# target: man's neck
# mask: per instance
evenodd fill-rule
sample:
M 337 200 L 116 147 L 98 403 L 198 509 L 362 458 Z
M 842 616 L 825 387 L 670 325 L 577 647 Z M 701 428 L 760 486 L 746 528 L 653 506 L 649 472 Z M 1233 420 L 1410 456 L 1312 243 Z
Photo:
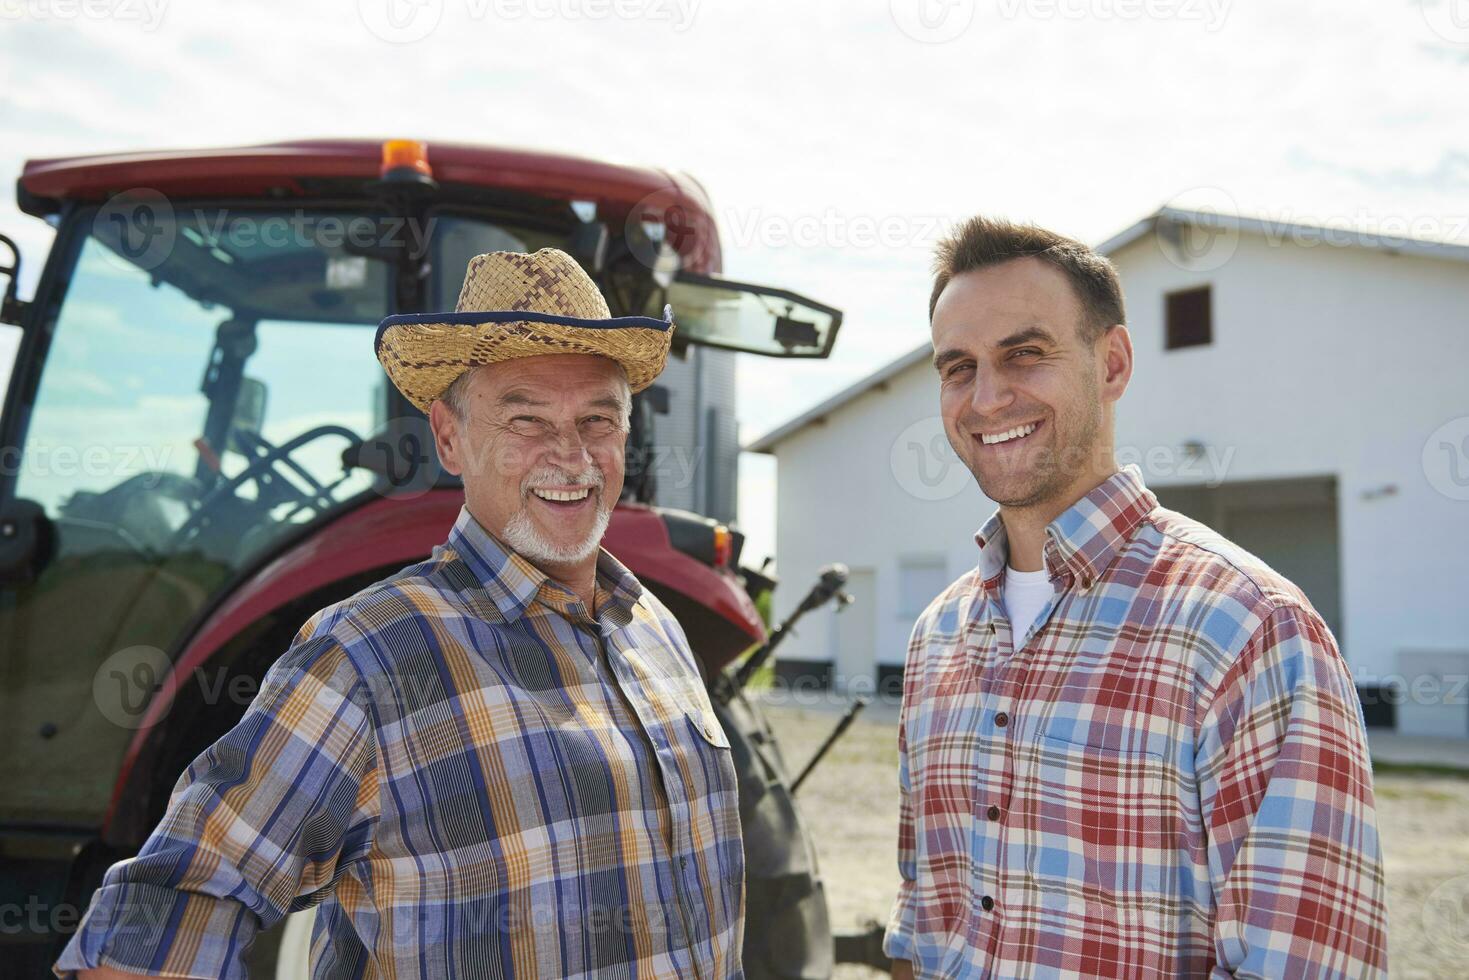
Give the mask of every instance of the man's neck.
M 1009 554 L 1008 565 L 1017 571 L 1038 571 L 1044 568 L 1045 531 L 1048 525 L 1077 502 L 1118 471 L 1115 466 L 1111 471 L 1100 475 L 1090 474 L 1067 492 L 1030 506 L 1017 508 L 1000 507 L 1000 516 L 1005 528 Z

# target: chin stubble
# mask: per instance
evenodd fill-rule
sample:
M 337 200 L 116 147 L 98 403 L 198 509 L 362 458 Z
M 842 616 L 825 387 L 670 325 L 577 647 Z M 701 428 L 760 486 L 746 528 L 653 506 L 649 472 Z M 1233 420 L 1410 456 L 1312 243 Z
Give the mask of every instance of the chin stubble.
M 1023 509 L 1040 505 L 1067 494 L 1076 481 L 1080 468 L 1090 465 L 1098 446 L 1102 422 L 1100 405 L 1096 404 L 1086 417 L 1073 420 L 1077 427 L 1076 436 L 1070 447 L 1043 453 L 1042 459 L 1033 462 L 1032 468 L 1000 473 L 1001 482 L 1008 483 L 1018 477 L 1020 485 L 986 487 L 977 465 L 972 465 L 968 454 L 961 454 L 982 492 L 997 504 L 1011 509 Z M 1054 413 L 1049 420 L 1054 431 L 1051 438 L 1060 438 L 1064 419 Z M 1078 446 L 1089 447 L 1079 451 Z

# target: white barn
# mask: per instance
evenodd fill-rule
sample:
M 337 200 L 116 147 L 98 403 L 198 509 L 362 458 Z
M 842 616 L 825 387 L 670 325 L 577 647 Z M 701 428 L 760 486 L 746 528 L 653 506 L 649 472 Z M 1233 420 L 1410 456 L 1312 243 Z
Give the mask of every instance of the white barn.
M 1415 735 L 1469 735 L 1469 247 L 1165 209 L 1100 245 L 1121 271 L 1135 351 L 1135 376 L 1117 411 L 1118 459 L 1137 463 L 1161 502 L 1214 527 L 1300 584 L 1332 628 L 1359 687 L 1368 723 Z M 816 675 L 839 686 L 895 689 L 912 623 L 931 598 L 977 560 L 972 534 L 994 508 L 947 445 L 938 416 L 937 382 L 927 343 L 745 447 L 777 457 L 777 555 L 784 588 L 777 590 L 776 618 L 786 615 L 822 565 L 838 560 L 850 566 L 853 606 L 811 614 L 780 650 L 782 675 Z

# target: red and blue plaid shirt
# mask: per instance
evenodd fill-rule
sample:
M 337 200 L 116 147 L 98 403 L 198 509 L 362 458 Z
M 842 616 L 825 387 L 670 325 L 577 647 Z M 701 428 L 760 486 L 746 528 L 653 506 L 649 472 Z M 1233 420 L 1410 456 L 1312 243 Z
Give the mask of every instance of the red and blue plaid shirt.
M 744 885 L 736 784 L 730 749 L 678 622 L 615 558 L 601 553 L 594 616 L 574 595 L 488 535 L 466 509 L 433 556 L 312 617 L 270 672 L 241 722 L 193 763 L 175 788 L 165 817 L 136 857 L 111 867 L 55 972 L 105 964 L 144 974 L 243 979 L 242 955 L 258 931 L 292 912 L 320 903 L 311 941 L 315 978 L 623 977 L 718 980 L 739 977 Z
M 1014 638 L 1000 598 L 1009 547 L 997 513 L 979 530 L 980 563 L 935 600 L 916 623 L 908 654 L 900 735 L 900 891 L 884 947 L 891 957 L 912 960 L 919 977 L 1147 977 L 1356 978 L 1383 976 L 1386 970 L 1385 889 L 1362 712 L 1352 679 L 1327 628 L 1299 590 L 1256 558 L 1194 521 L 1160 507 L 1132 465 L 1110 477 L 1047 526 L 1044 559 L 1056 592 L 1027 635 Z

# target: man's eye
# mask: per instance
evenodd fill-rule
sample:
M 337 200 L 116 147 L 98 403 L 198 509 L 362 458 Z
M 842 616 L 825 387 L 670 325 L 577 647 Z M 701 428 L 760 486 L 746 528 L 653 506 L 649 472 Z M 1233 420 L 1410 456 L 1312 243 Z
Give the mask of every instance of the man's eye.
M 1042 352 L 1036 348 L 1022 348 L 1012 352 L 1012 356 L 1039 356 Z
M 968 362 L 964 362 L 953 366 L 949 369 L 946 375 L 948 377 L 953 377 L 960 373 L 972 369 L 972 364 Z
M 583 420 L 583 427 L 590 432 L 597 434 L 604 434 L 609 432 L 615 427 L 612 419 L 605 416 L 592 416 Z

